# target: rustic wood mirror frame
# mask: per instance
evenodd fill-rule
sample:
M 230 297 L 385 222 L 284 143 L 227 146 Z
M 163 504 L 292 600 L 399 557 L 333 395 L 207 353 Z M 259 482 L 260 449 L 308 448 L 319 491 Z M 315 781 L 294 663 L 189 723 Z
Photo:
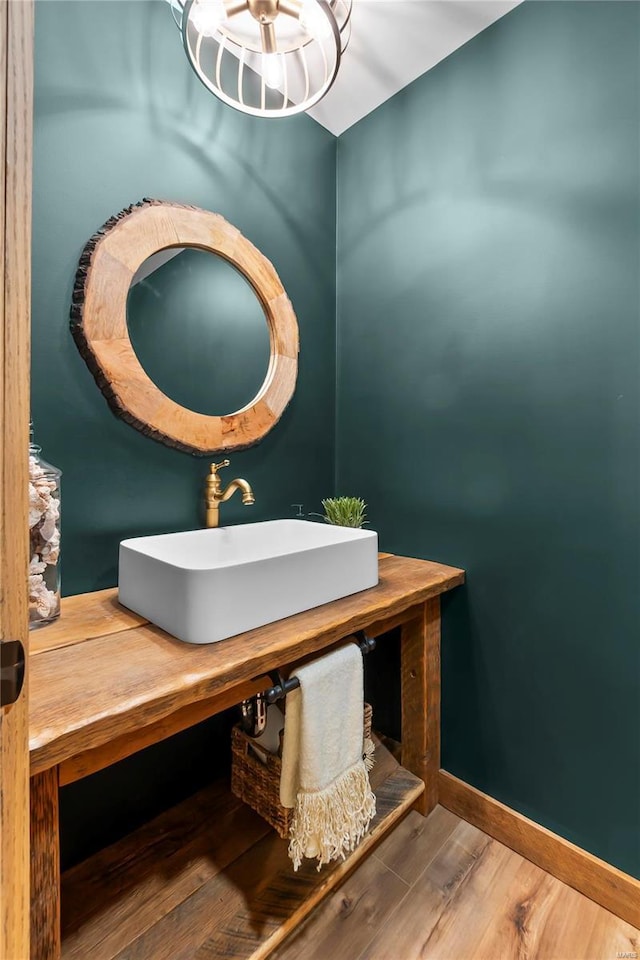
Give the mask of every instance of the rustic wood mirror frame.
M 71 328 L 76 344 L 113 411 L 143 433 L 167 445 L 194 454 L 210 454 L 247 448 L 262 439 L 280 419 L 294 392 L 297 377 L 298 329 L 295 313 L 272 263 L 238 230 L 219 215 L 202 209 L 159 200 L 145 199 L 114 216 L 89 240 L 82 254 L 76 276 L 71 312 Z M 187 409 L 164 394 L 148 376 L 133 350 L 127 326 L 127 297 L 132 279 L 142 263 L 155 252 L 172 247 L 200 248 L 225 259 L 244 275 L 262 304 L 269 330 L 270 342 L 270 362 L 265 380 L 255 398 L 242 409 L 224 416 L 210 416 Z

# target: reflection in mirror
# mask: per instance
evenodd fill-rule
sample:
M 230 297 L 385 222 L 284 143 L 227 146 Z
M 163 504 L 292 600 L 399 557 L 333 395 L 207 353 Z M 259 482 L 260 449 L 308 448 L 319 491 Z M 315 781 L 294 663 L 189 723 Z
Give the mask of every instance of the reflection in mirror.
M 270 339 L 265 315 L 256 293 L 241 273 L 223 258 L 201 249 L 180 247 L 161 250 L 144 261 L 132 280 L 127 299 L 127 325 L 133 348 L 142 366 L 161 391 L 181 405 L 199 413 L 216 416 L 226 416 L 248 405 L 259 391 L 267 373 L 270 357 Z

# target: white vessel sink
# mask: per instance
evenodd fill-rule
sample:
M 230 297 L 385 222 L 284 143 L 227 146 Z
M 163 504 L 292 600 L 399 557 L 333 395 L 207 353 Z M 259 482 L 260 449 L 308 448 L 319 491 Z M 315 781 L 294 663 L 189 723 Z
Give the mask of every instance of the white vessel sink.
M 375 586 L 378 582 L 377 533 L 299 520 L 280 520 L 123 540 L 119 556 L 119 602 L 181 640 L 192 643 L 212 643 Z

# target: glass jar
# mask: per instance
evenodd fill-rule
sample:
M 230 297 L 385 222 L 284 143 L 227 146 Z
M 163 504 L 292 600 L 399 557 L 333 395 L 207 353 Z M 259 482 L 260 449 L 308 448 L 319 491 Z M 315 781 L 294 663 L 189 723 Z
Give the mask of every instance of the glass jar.
M 30 629 L 49 623 L 58 618 L 60 613 L 60 493 L 61 471 L 47 462 L 40 456 L 41 448 L 34 443 L 32 427 L 29 451 L 29 521 L 30 561 L 28 574 L 29 594 L 29 621 Z

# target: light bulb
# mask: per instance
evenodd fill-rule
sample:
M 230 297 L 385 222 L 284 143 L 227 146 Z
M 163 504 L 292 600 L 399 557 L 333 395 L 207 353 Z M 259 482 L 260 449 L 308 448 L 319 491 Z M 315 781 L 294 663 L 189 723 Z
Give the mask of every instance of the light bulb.
M 280 55 L 277 53 L 262 53 L 262 73 L 265 84 L 271 89 L 277 89 L 283 84 L 283 70 Z
M 192 7 L 190 18 L 193 25 L 200 35 L 207 37 L 215 37 L 221 23 L 226 17 L 226 11 L 222 0 L 199 0 Z

